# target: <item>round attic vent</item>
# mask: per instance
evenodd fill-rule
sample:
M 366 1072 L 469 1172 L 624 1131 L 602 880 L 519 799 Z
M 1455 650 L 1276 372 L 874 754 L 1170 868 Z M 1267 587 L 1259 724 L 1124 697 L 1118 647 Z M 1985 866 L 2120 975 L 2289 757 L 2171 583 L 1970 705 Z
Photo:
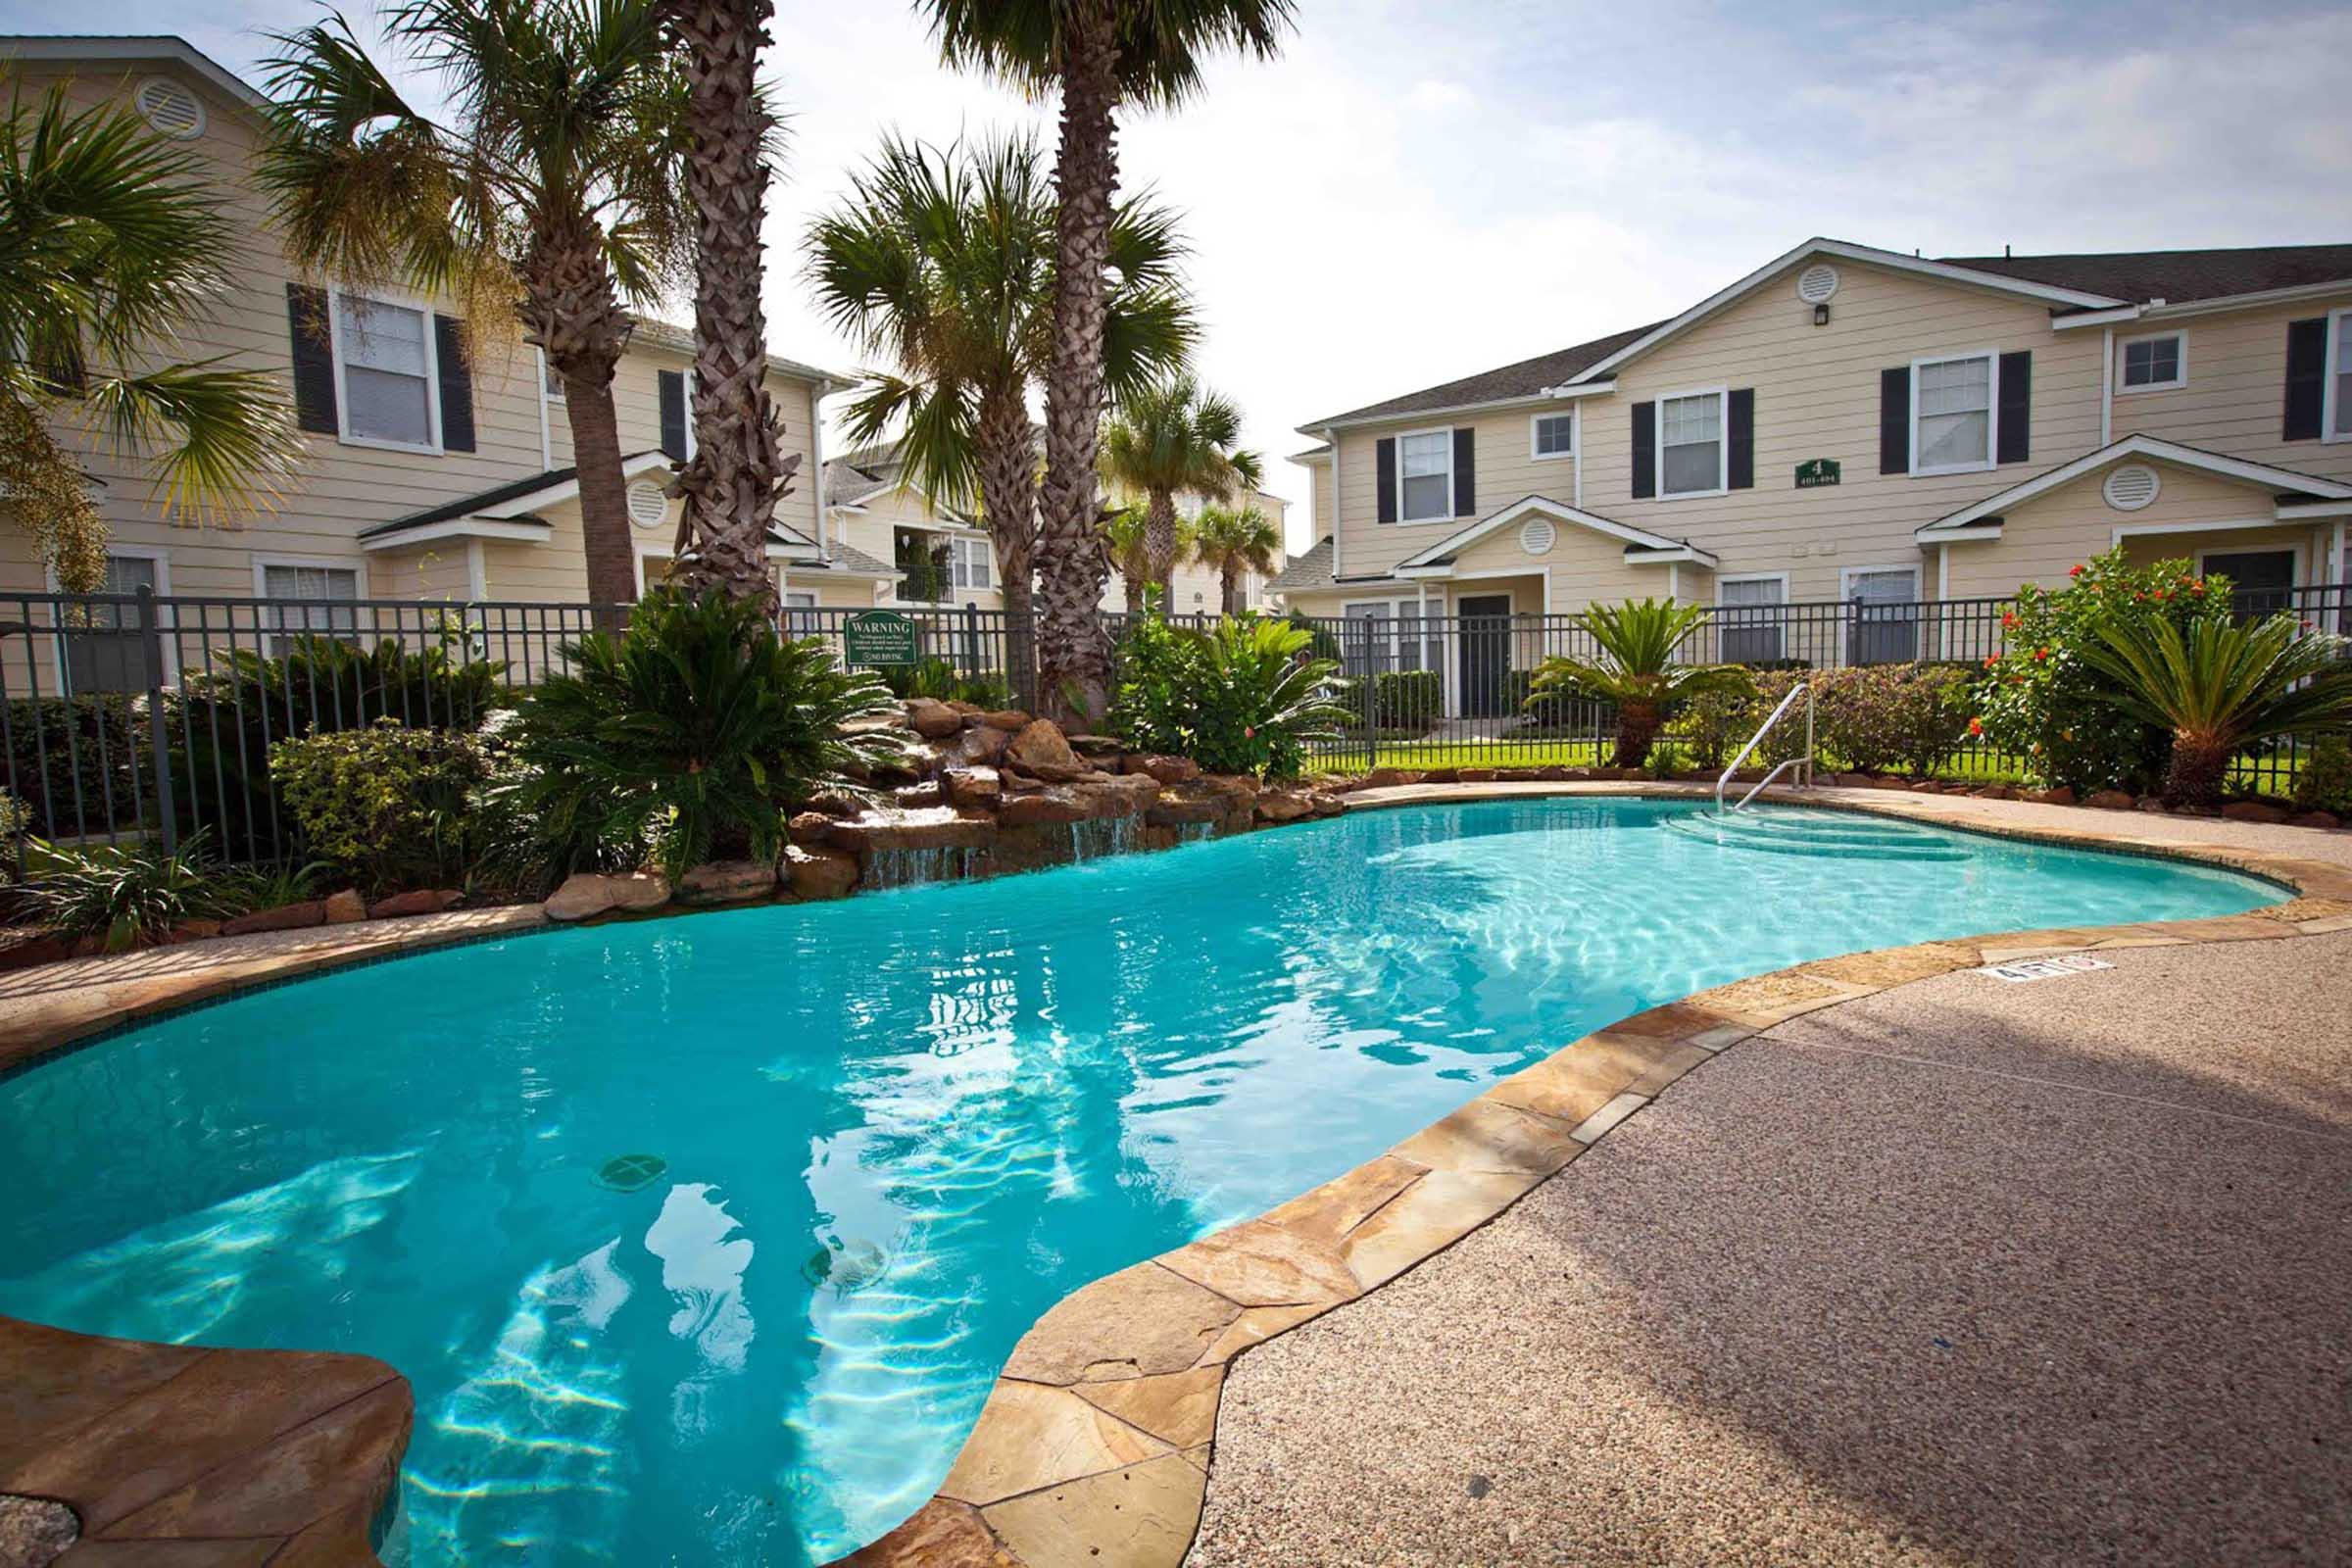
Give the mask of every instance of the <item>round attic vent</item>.
M 156 132 L 176 139 L 192 139 L 203 132 L 206 122 L 202 105 L 192 92 L 179 82 L 164 77 L 150 77 L 137 88 L 134 100 L 138 112 Z
M 629 485 L 626 494 L 627 509 L 633 521 L 641 527 L 655 527 L 663 522 L 667 514 L 667 499 L 661 486 L 647 480 L 638 480 Z
M 2127 465 L 2111 471 L 2104 482 L 2103 493 L 2107 504 L 2116 510 L 2134 512 L 2145 508 L 2157 498 L 2160 492 L 2160 477 L 2154 469 L 2140 465 Z
M 1797 295 L 1804 303 L 1816 305 L 1827 303 L 1838 289 L 1839 276 L 1836 269 L 1828 264 L 1818 264 L 1805 270 L 1799 276 L 1796 286 Z
M 1549 519 L 1538 516 L 1527 519 L 1519 532 L 1519 543 L 1524 553 L 1531 557 L 1541 557 L 1549 553 L 1556 542 L 1556 527 Z

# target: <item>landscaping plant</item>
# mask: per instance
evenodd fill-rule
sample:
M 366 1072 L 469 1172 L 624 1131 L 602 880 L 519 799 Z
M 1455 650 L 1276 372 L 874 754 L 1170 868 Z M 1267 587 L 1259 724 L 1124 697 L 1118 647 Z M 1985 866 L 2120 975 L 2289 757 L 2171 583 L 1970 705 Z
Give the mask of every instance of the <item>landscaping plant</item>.
M 2171 750 L 2164 780 L 2164 798 L 2172 803 L 2204 808 L 2218 803 L 2231 760 L 2240 750 L 2289 735 L 2352 734 L 2352 662 L 2345 659 L 2343 639 L 2305 631 L 2293 614 L 2281 613 L 2244 626 L 2207 613 L 2183 626 L 2165 618 L 2109 621 L 2099 627 L 2099 642 L 2082 650 L 2087 662 L 2116 684 L 2121 710 L 2142 722 L 2170 730 Z
M 1335 700 L 1336 662 L 1310 656 L 1311 633 L 1284 621 L 1251 615 L 1225 619 L 1209 630 L 1172 625 L 1156 615 L 1136 622 L 1123 646 L 1106 727 L 1134 749 L 1189 756 L 1207 771 L 1291 779 L 1302 770 L 1307 744 L 1335 739 L 1349 712 Z
M 2340 816 L 2352 815 L 2352 742 L 2341 736 L 2323 737 L 2314 745 L 2296 776 L 2292 798 L 2296 807 L 2303 810 L 2325 810 Z
M 550 675 L 521 703 L 513 732 L 514 773 L 501 784 L 499 805 L 526 823 L 556 869 L 649 856 L 673 877 L 712 858 L 772 859 L 781 850 L 783 810 L 822 789 L 856 789 L 849 776 L 903 760 L 906 744 L 899 731 L 879 724 L 900 712 L 899 701 L 870 672 L 843 670 L 820 641 L 783 639 L 756 602 L 662 589 L 640 602 L 624 634 L 593 633 L 563 649 L 568 670 Z
M 1817 708 L 1815 732 L 1822 752 L 1848 770 L 1874 773 L 1902 770 L 1929 775 L 1954 752 L 1967 736 L 1973 702 L 1970 677 L 1964 669 L 1951 665 L 1885 664 L 1825 671 L 1811 676 Z M 1769 710 L 1754 715 L 1758 724 Z
M 1230 399 L 1201 387 L 1193 372 L 1184 370 L 1122 396 L 1102 431 L 1099 465 L 1112 490 L 1144 497 L 1143 563 L 1148 582 L 1156 586 L 1165 600 L 1172 595 L 1173 569 L 1194 545 L 1175 509 L 1180 494 L 1222 503 L 1238 490 L 1253 490 L 1263 475 L 1258 455 L 1239 448 L 1242 412 Z M 1225 613 L 1239 609 L 1229 602 L 1220 606 Z
M 947 660 L 933 655 L 908 665 L 884 666 L 874 671 L 892 693 L 901 699 L 926 698 L 944 702 L 965 702 L 986 710 L 1001 710 L 1012 707 L 1012 691 L 1004 677 L 990 672 L 964 676 Z
M 2000 750 L 2023 757 L 2029 778 L 2044 787 L 2067 787 L 2081 794 L 2117 788 L 2143 794 L 2165 775 L 2170 745 L 2169 727 L 2126 707 L 2121 683 L 2086 655 L 2108 627 L 2142 628 L 2162 622 L 2183 632 L 2200 622 L 2227 624 L 2231 617 L 2230 586 L 2226 577 L 2199 577 L 2185 560 L 2167 560 L 2142 567 L 2129 566 L 2120 548 L 2073 568 L 2065 589 L 2024 585 L 2002 622 L 2006 651 L 1984 661 L 1974 688 L 1975 712 L 1972 730 Z
M 1712 612 L 1706 606 L 1652 599 L 1619 605 L 1594 604 L 1579 614 L 1578 623 L 1596 644 L 1595 659 L 1549 658 L 1537 667 L 1527 705 L 1532 711 L 1538 704 L 1564 697 L 1584 697 L 1616 705 L 1620 715 L 1613 765 L 1623 768 L 1641 768 L 1664 721 L 1680 705 L 1707 693 L 1737 689 L 1752 678 L 1736 666 L 1676 663 L 1675 652 Z
M 1758 691 L 1753 675 L 1744 681 L 1724 680 L 1720 685 L 1688 698 L 1666 725 L 1666 734 L 1690 752 L 1697 766 L 1719 770 L 1770 710 L 1757 710 Z
M 176 854 L 167 854 L 158 840 L 131 845 L 69 848 L 37 843 L 22 897 L 35 919 L 69 938 L 100 936 L 107 952 L 122 952 L 159 940 L 186 920 L 229 918 L 253 906 L 243 878 L 221 869 L 210 857 L 208 836 L 199 832 L 182 843 Z
M 270 771 L 306 851 L 374 892 L 462 885 L 482 846 L 480 824 L 469 801 L 494 776 L 494 747 L 468 731 L 406 727 L 387 717 L 365 729 L 314 734 L 277 743 L 270 753 Z

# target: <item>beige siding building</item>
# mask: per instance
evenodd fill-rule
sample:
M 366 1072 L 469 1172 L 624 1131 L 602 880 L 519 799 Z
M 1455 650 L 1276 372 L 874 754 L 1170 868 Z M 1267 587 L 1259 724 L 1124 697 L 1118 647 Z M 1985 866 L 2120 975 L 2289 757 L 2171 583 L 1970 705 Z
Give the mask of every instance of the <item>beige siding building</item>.
M 1566 614 L 1592 601 L 1667 595 L 1732 608 L 1819 604 L 1824 623 L 1879 606 L 2005 596 L 2120 543 L 2136 559 L 2189 556 L 2254 590 L 2347 582 L 2345 527 L 2352 514 L 2352 245 L 1936 261 L 1812 239 L 1678 317 L 1302 425 L 1322 443 L 1294 459 L 1310 466 L 1317 544 L 1270 586 L 1296 609 L 1340 617 Z M 1937 657 L 1936 615 L 1923 613 L 1838 657 Z M 1449 705 L 1465 702 L 1463 661 L 1390 626 L 1383 658 L 1446 664 Z

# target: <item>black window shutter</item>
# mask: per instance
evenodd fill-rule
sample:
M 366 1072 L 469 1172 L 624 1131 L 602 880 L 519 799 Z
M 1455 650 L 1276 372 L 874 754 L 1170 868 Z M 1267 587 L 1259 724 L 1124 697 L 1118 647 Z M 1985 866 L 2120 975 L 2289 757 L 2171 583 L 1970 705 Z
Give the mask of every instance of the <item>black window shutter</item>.
M 660 413 L 661 450 L 674 462 L 683 464 L 687 457 L 687 416 L 683 372 L 662 370 L 658 373 Z
M 1632 472 L 1631 495 L 1638 499 L 1654 497 L 1656 493 L 1655 402 L 1643 402 L 1632 405 Z
M 1395 523 L 1397 518 L 1396 445 L 1395 438 L 1381 438 L 1376 444 L 1377 497 L 1377 523 Z
M 1910 370 L 1907 366 L 1883 369 L 1881 389 L 1880 472 L 1886 474 L 1907 474 L 1909 466 Z
M 441 444 L 444 451 L 472 452 L 476 449 L 474 415 L 469 365 L 466 359 L 460 320 L 436 314 L 433 318 L 441 417 Z
M 1730 489 L 1753 488 L 1754 482 L 1754 389 L 1734 389 L 1729 392 L 1727 417 L 1729 444 L 1727 459 L 1727 484 Z
M 1474 429 L 1470 427 L 1455 427 L 1452 432 L 1453 458 L 1453 514 L 1457 516 L 1475 515 L 1477 511 L 1475 477 Z
M 2288 322 L 2287 337 L 2282 439 L 2289 441 L 2312 440 L 2321 438 L 2325 394 L 2325 370 L 2328 318 L 2323 317 Z
M 336 391 L 325 289 L 288 282 L 286 286 L 296 416 L 300 430 L 332 435 L 339 433 Z
M 2032 351 L 2001 353 L 1998 362 L 1998 403 L 1995 439 L 1995 464 L 2029 462 L 2032 396 Z

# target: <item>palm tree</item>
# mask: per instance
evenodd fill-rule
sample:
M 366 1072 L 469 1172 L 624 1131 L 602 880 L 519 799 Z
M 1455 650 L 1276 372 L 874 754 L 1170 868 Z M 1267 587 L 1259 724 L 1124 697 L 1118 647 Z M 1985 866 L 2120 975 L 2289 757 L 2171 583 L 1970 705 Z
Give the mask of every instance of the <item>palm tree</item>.
M 1550 658 L 1537 667 L 1527 704 L 1530 709 L 1565 697 L 1582 697 L 1612 703 L 1619 709 L 1619 727 L 1613 761 L 1618 768 L 1642 767 L 1664 720 L 1681 702 L 1716 692 L 1736 690 L 1751 678 L 1740 665 L 1685 665 L 1674 661 L 1678 648 L 1710 614 L 1706 606 L 1646 599 L 1618 606 L 1599 604 L 1589 606 L 1576 620 L 1596 646 L 1597 659 Z
M 1117 414 L 1102 432 L 1099 465 L 1112 489 L 1144 495 L 1147 506 L 1150 578 L 1168 594 L 1179 554 L 1176 497 L 1181 494 L 1221 502 L 1238 489 L 1253 489 L 1262 475 L 1257 455 L 1236 449 L 1242 419 L 1237 406 L 1220 395 L 1204 391 L 1191 372 L 1179 372 L 1120 403 Z
M 275 105 L 260 172 L 294 259 L 353 286 L 405 282 L 459 301 L 476 346 L 517 322 L 565 385 L 592 601 L 615 605 L 637 597 L 612 380 L 633 326 L 623 301 L 650 308 L 683 272 L 696 217 L 686 194 L 688 80 L 665 53 L 654 0 L 547 5 L 543 0 L 411 0 L 384 13 L 385 33 L 437 78 L 451 118 L 445 122 L 407 103 L 341 16 L 274 38 L 282 52 L 269 63 Z
M 239 243 L 222 195 L 203 181 L 195 154 L 149 129 L 135 114 L 112 104 L 71 113 L 62 85 L 30 107 L 13 93 L 0 129 L 0 492 L 30 524 L 40 557 L 68 592 L 93 592 L 104 583 L 106 533 L 69 431 L 152 463 L 164 514 L 203 522 L 271 503 L 301 452 L 284 396 L 270 372 L 171 357 L 188 327 L 203 321 L 233 280 Z
M 853 442 L 897 441 L 904 482 L 953 509 L 976 507 L 991 535 L 1010 624 L 1022 628 L 1031 617 L 1037 533 L 1038 453 L 1026 397 L 1046 368 L 1052 337 L 1054 207 L 1035 140 L 1017 137 L 941 150 L 891 138 L 838 208 L 816 221 L 807 241 L 808 270 L 832 323 L 889 368 L 869 370 L 844 421 Z M 1172 211 L 1140 197 L 1118 205 L 1109 245 L 1118 279 L 1105 297 L 1104 374 L 1118 392 L 1134 392 L 1180 365 L 1198 335 L 1193 306 L 1180 287 L 1178 266 L 1184 252 Z
M 763 386 L 767 358 L 760 294 L 763 261 L 760 232 L 772 165 L 780 151 L 778 123 L 758 78 L 758 51 L 766 41 L 773 0 L 670 0 L 660 8 L 668 30 L 681 48 L 689 88 L 686 115 L 690 145 L 686 183 L 696 214 L 696 365 L 693 382 L 697 446 L 678 482 L 684 500 L 675 577 L 686 588 L 710 587 L 760 604 L 771 615 L 780 608 L 765 555 L 775 505 L 790 488 L 800 458 L 780 453 L 781 422 Z
M 1122 582 L 1124 613 L 1131 618 L 1141 615 L 1148 608 L 1147 589 L 1152 583 L 1148 512 L 1144 506 L 1104 508 L 1101 519 L 1102 536 L 1108 553 L 1112 569 Z M 1163 593 L 1160 603 L 1163 612 L 1169 607 Z
M 2172 749 L 2164 788 L 2167 802 L 2207 808 L 2219 801 L 2231 758 L 2249 745 L 2291 734 L 2315 736 L 2352 732 L 2352 662 L 2340 637 L 2305 634 L 2295 615 L 2282 613 L 2246 626 L 2201 616 L 2184 632 L 2171 617 L 2106 620 L 2098 626 L 2098 639 L 2082 649 L 2085 661 L 2119 684 L 2116 700 L 2132 716 L 2172 731 Z
M 1041 664 L 1048 698 L 1063 715 L 1102 710 L 1110 674 L 1110 644 L 1097 612 L 1107 564 L 1096 536 L 1096 454 L 1104 396 L 1104 318 L 1113 200 L 1118 181 L 1114 114 L 1122 102 L 1169 108 L 1200 89 L 1202 57 L 1226 46 L 1269 58 L 1292 22 L 1292 0 L 927 0 L 946 61 L 987 69 L 1034 94 L 1059 93 L 1060 122 L 1054 176 L 1057 197 L 1053 334 L 1047 372 L 1046 463 L 1040 529 Z
M 1194 523 L 1193 558 L 1219 572 L 1222 613 L 1228 616 L 1241 612 L 1241 580 L 1245 572 L 1272 575 L 1283 542 L 1279 529 L 1262 510 L 1252 506 L 1241 508 L 1205 507 Z

